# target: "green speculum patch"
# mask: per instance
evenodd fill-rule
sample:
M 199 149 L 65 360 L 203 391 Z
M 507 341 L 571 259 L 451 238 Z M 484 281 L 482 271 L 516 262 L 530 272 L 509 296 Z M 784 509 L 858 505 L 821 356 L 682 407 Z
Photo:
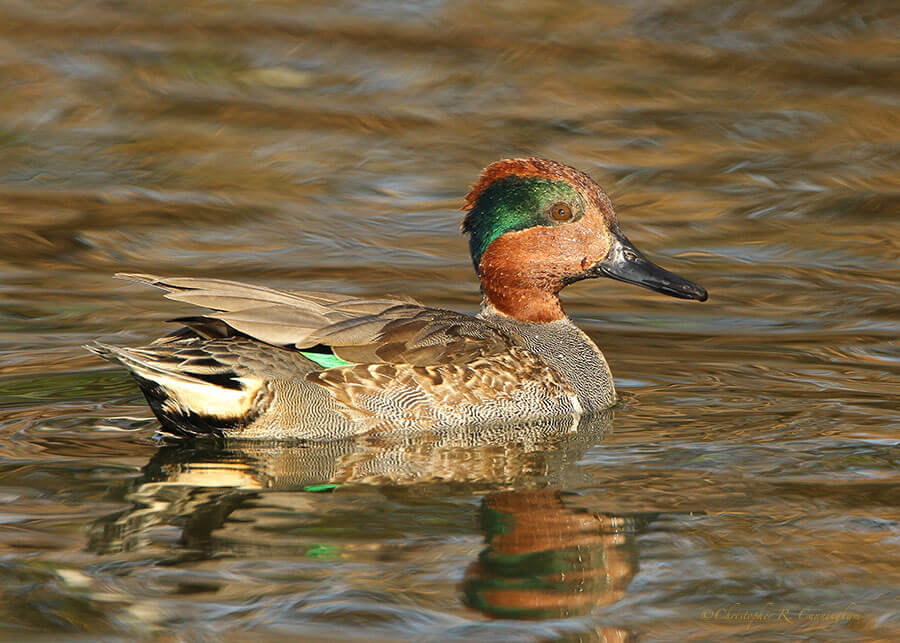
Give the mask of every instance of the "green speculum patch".
M 540 225 L 554 225 L 547 215 L 550 206 L 558 202 L 567 202 L 576 210 L 578 203 L 577 193 L 568 182 L 541 178 L 510 176 L 496 181 L 484 190 L 467 216 L 465 230 L 470 233 L 470 251 L 477 272 L 482 256 L 490 244 L 504 233 L 528 229 Z
M 343 360 L 332 353 L 326 353 L 310 351 L 300 351 L 301 354 L 312 361 L 325 368 L 331 368 L 351 365 L 354 363 Z

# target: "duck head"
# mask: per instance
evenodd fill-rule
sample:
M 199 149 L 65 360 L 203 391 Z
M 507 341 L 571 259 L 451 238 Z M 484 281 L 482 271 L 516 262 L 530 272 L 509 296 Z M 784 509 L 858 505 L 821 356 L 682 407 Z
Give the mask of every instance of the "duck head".
M 467 211 L 461 229 L 470 235 L 470 249 L 475 268 L 481 280 L 485 303 L 502 313 L 523 321 L 540 322 L 554 321 L 565 317 L 558 295 L 562 288 L 577 281 L 603 276 L 638 285 L 677 298 L 705 301 L 708 297 L 705 289 L 652 263 L 636 248 L 620 230 L 612 203 L 597 183 L 584 173 L 557 162 L 537 158 L 502 159 L 488 166 L 466 197 L 463 209 Z

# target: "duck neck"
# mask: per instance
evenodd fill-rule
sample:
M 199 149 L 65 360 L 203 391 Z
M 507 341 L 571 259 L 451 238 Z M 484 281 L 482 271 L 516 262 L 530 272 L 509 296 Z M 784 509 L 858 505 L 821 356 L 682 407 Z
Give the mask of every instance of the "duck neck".
M 558 295 L 559 290 L 550 284 L 535 280 L 519 278 L 512 280 L 502 280 L 503 273 L 497 275 L 489 271 L 481 273 L 482 289 L 485 309 L 491 309 L 520 321 L 531 322 L 552 322 L 567 318 Z

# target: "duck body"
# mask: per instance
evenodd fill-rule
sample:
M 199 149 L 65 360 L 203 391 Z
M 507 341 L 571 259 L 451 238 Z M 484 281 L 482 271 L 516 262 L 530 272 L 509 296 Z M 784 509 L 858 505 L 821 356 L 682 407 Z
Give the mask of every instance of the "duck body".
M 181 436 L 210 435 L 250 438 L 332 439 L 378 430 L 438 429 L 470 424 L 502 423 L 579 414 L 613 406 L 615 393 L 609 367 L 594 343 L 568 319 L 543 324 L 519 321 L 488 310 L 477 317 L 424 306 L 408 301 L 327 297 L 316 293 L 291 293 L 217 280 L 157 277 L 149 275 L 121 275 L 165 289 L 174 300 L 201 301 L 220 310 L 211 317 L 180 318 L 188 326 L 141 349 L 94 344 L 92 350 L 129 367 L 166 432 Z M 304 318 L 304 326 L 288 320 Z
M 207 435 L 257 439 L 334 439 L 374 431 L 427 430 L 568 416 L 573 417 L 611 407 L 617 401 L 612 376 L 601 350 L 563 312 L 557 293 L 571 282 L 603 275 L 649 287 L 678 297 L 705 300 L 705 290 L 651 264 L 620 234 L 610 202 L 591 178 L 567 166 L 541 159 L 508 159 L 489 166 L 466 198 L 464 230 L 471 235 L 470 246 L 485 297 L 478 317 L 430 307 L 405 299 L 366 299 L 321 293 L 284 291 L 216 279 L 168 278 L 151 275 L 118 275 L 164 289 L 168 298 L 208 309 L 200 315 L 175 319 L 184 326 L 140 349 L 96 343 L 86 348 L 129 368 L 166 433 L 183 437 Z

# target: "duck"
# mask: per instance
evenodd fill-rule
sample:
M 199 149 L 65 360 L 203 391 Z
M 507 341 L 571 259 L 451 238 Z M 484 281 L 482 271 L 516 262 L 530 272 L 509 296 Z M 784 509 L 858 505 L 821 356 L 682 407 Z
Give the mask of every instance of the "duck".
M 461 231 L 468 236 L 471 259 L 481 284 L 482 304 L 477 316 L 428 306 L 406 297 L 364 298 L 331 293 L 281 290 L 220 279 L 121 273 L 115 276 L 164 290 L 165 298 L 204 309 L 173 319 L 180 327 L 143 347 L 125 347 L 96 342 L 85 348 L 128 369 L 167 436 L 254 439 L 334 440 L 373 432 L 414 431 L 571 418 L 609 409 L 618 402 L 612 375 L 601 349 L 567 316 L 560 299 L 562 289 L 583 280 L 606 277 L 686 300 L 707 301 L 707 290 L 650 262 L 622 233 L 610 198 L 590 176 L 567 165 L 543 158 L 506 158 L 488 165 L 464 198 Z

